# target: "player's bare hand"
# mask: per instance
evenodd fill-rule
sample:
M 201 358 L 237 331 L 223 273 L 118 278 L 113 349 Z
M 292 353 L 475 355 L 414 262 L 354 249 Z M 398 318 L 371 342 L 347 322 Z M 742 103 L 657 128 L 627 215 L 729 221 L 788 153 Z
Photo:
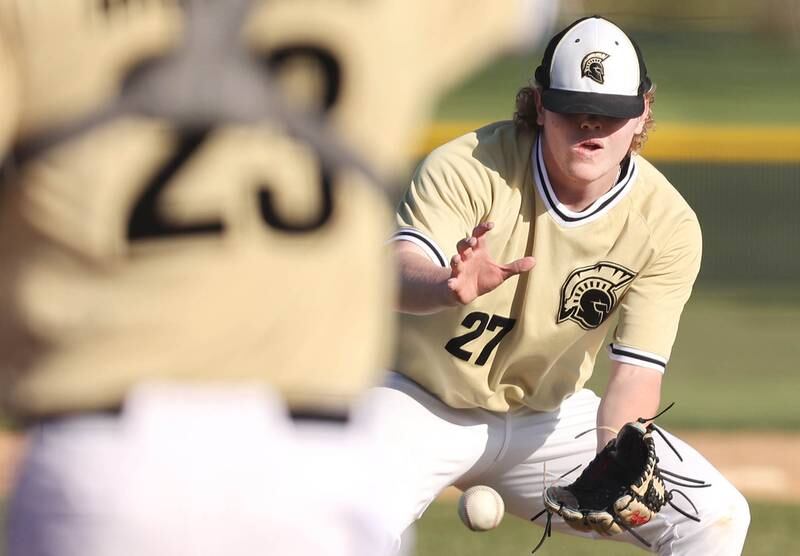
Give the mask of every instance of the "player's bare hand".
M 457 253 L 451 260 L 451 276 L 447 282 L 448 287 L 458 304 L 468 304 L 478 297 L 493 290 L 509 278 L 532 269 L 535 264 L 535 259 L 529 256 L 521 258 L 506 264 L 497 264 L 491 257 L 486 246 L 485 236 L 495 225 L 491 222 L 485 222 L 475 227 L 470 236 L 458 242 L 457 246 Z

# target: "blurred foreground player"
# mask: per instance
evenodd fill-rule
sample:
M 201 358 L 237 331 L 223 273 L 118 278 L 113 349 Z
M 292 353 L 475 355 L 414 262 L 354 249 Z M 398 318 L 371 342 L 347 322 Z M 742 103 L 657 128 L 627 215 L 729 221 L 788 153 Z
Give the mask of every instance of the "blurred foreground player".
M 550 40 L 532 86 L 519 91 L 515 121 L 496 122 L 439 147 L 421 163 L 398 209 L 394 248 L 400 261 L 402 318 L 397 373 L 367 396 L 363 413 L 398 461 L 414 460 L 415 466 L 383 466 L 387 482 L 400 492 L 383 507 L 395 536 L 416 520 L 442 489 L 453 484 L 463 489 L 480 484 L 492 487 L 503 497 L 507 511 L 526 520 L 542 512 L 546 487 L 577 481 L 569 472 L 584 465 L 580 490 L 599 497 L 616 483 L 603 477 L 625 474 L 636 458 L 608 458 L 623 443 L 607 444 L 626 423 L 658 414 L 661 383 L 682 313 L 700 266 L 701 238 L 696 216 L 670 183 L 638 153 L 653 122 L 649 107 L 654 94 L 640 50 L 619 27 L 601 17 L 579 19 Z M 750 519 L 746 500 L 702 455 L 668 433 L 655 441 L 662 468 L 711 484 L 688 493 L 695 506 L 672 491 L 653 496 L 674 496 L 677 507 L 666 505 L 653 517 L 636 515 L 636 534 L 586 519 L 570 527 L 557 517 L 551 525 L 564 532 L 631 543 L 662 555 L 734 555 L 741 552 Z M 613 370 L 602 399 L 584 387 L 615 316 L 617 324 L 609 350 Z M 680 490 L 703 484 L 677 480 L 667 488 Z M 683 461 L 664 443 L 667 437 L 677 449 Z
M 377 370 L 386 367 L 391 335 L 392 266 L 383 248 L 391 217 L 380 183 L 405 167 L 405 155 L 436 94 L 498 51 L 535 34 L 549 19 L 548 2 L 497 1 L 489 11 L 463 2 L 354 2 L 210 0 L 0 0 L 0 146 L 7 157 L 0 222 L 0 386 L 5 414 L 28 426 L 30 443 L 10 506 L 8 539 L 10 556 L 217 555 L 382 555 L 388 548 L 373 517 L 369 469 L 357 430 L 344 426 L 352 399 L 377 379 Z

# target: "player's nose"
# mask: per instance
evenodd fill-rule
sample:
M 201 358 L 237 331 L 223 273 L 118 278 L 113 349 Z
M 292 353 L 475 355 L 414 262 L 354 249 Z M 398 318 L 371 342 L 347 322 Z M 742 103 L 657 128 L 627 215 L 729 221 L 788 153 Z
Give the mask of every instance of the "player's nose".
M 602 128 L 602 122 L 601 118 L 595 115 L 589 114 L 582 114 L 580 118 L 580 125 L 581 129 L 586 130 L 596 130 Z

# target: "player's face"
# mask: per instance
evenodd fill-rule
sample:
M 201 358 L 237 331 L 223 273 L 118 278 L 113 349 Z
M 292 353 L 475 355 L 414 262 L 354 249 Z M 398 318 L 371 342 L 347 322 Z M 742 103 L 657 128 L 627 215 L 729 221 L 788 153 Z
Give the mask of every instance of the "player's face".
M 576 185 L 606 182 L 610 185 L 616 177 L 621 162 L 629 152 L 633 136 L 642 132 L 647 112 L 647 105 L 641 118 L 624 119 L 586 114 L 563 114 L 552 112 L 540 107 L 538 121 L 544 130 L 544 152 L 551 178 L 568 181 L 563 185 Z

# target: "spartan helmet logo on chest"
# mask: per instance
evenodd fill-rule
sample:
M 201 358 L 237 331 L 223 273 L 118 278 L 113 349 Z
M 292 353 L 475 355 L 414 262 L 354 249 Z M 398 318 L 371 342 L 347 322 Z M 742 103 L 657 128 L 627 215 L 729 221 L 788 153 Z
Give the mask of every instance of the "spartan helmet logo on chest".
M 557 324 L 571 319 L 584 329 L 588 330 L 596 328 L 606 320 L 613 310 L 620 296 L 636 275 L 633 271 L 614 263 L 603 261 L 592 266 L 582 267 L 571 272 L 562 286 Z
M 581 77 L 586 77 L 600 84 L 604 84 L 604 68 L 603 63 L 610 55 L 599 51 L 595 51 L 588 54 L 584 57 L 581 63 Z

